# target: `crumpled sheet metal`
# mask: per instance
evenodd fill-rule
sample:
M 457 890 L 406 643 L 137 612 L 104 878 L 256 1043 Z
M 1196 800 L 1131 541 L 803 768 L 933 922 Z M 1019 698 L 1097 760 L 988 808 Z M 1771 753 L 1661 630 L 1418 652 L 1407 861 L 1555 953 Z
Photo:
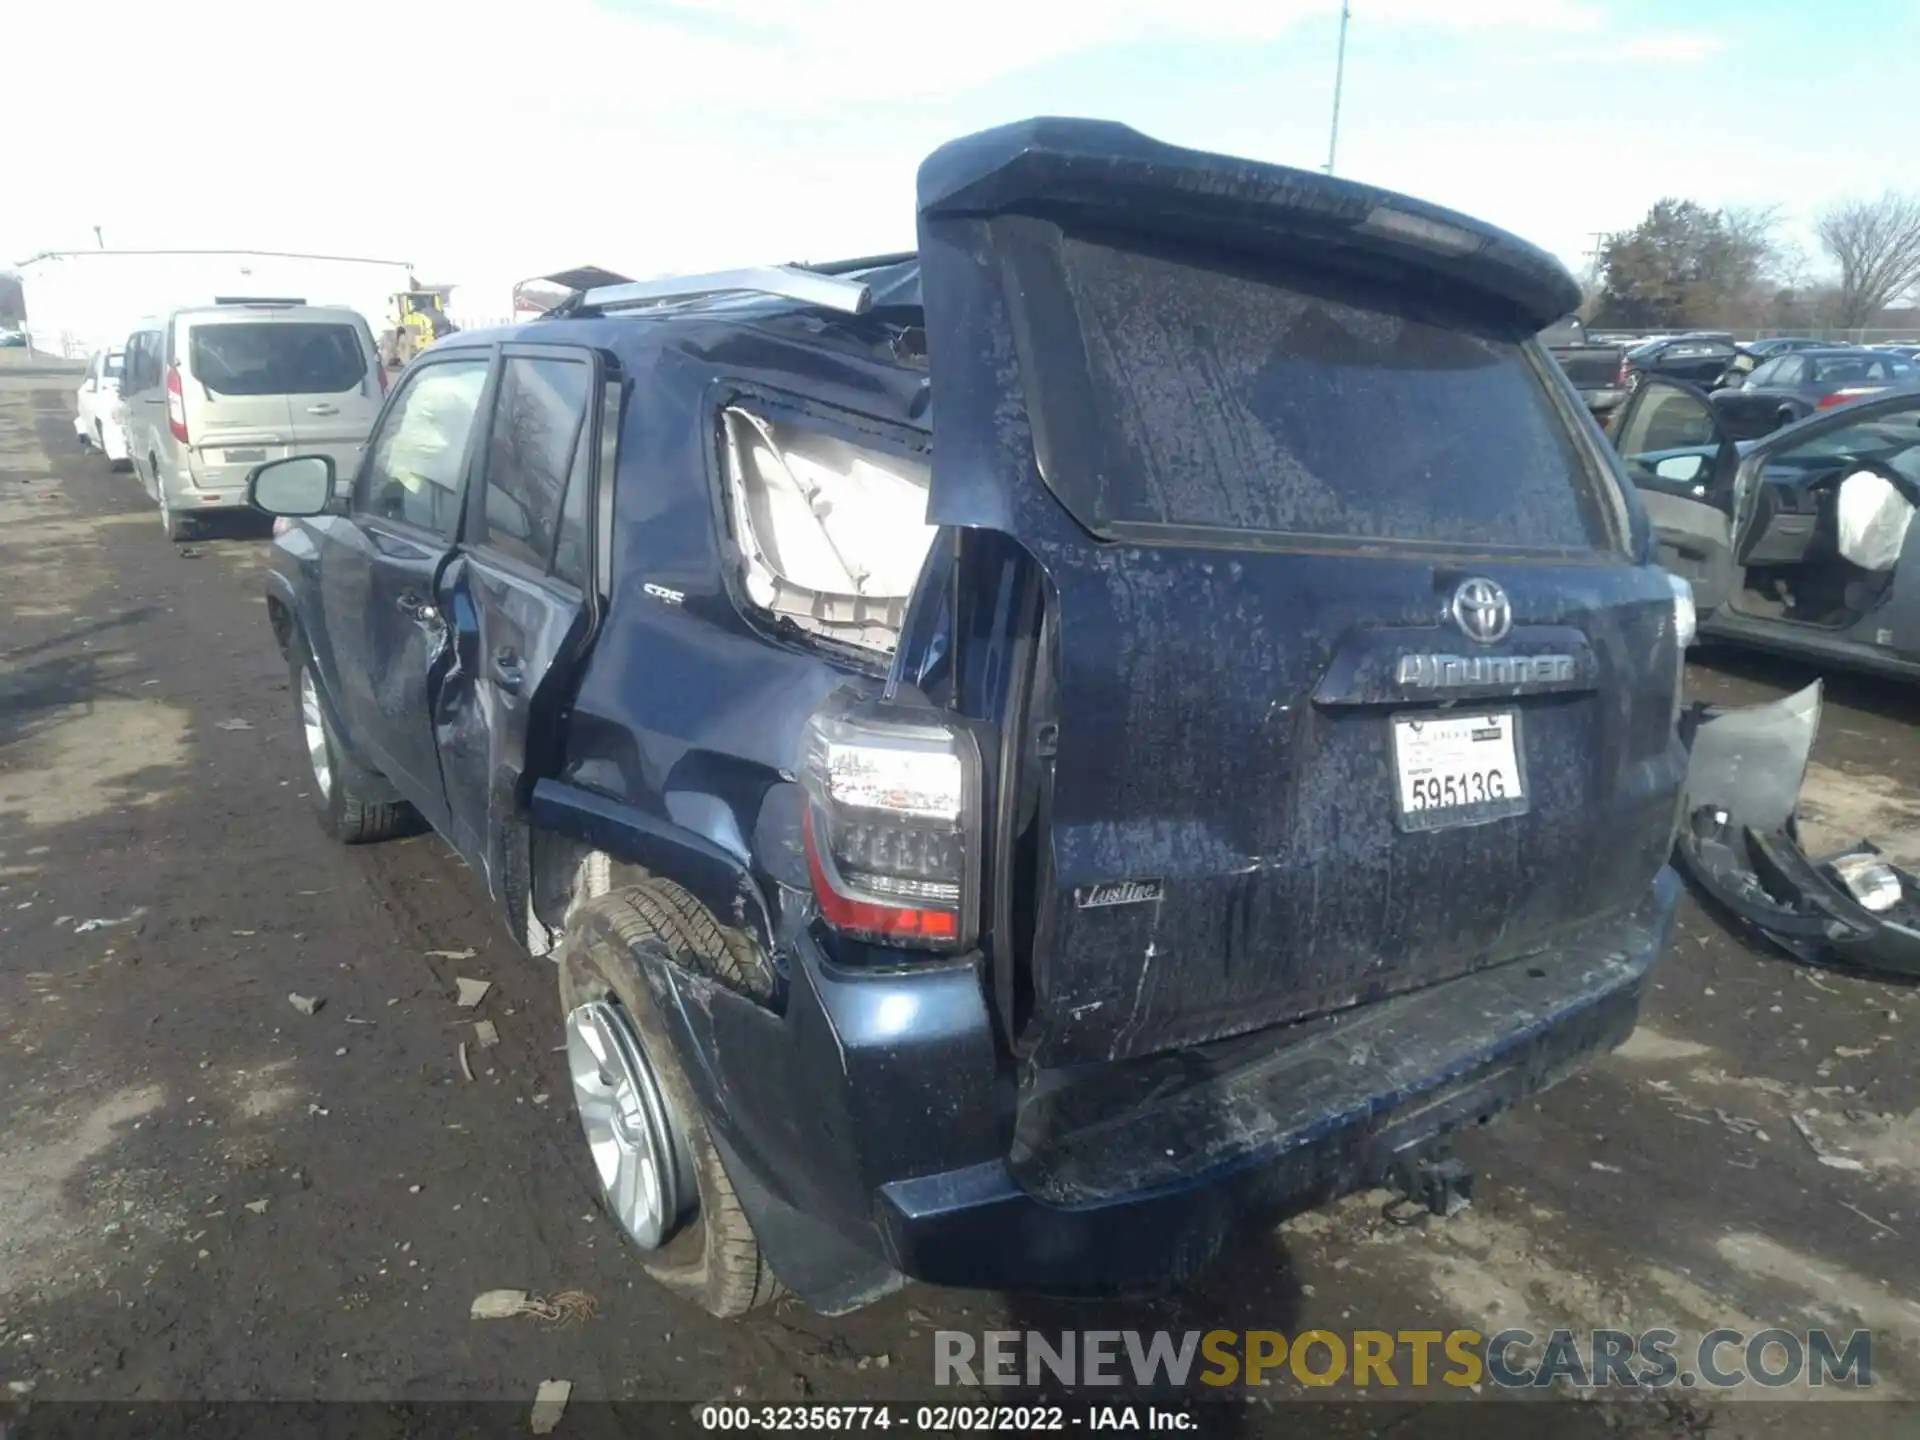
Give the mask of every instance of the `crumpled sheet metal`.
M 1722 907 L 1791 954 L 1809 963 L 1844 963 L 1920 976 L 1920 881 L 1890 862 L 1866 839 L 1834 855 L 1813 859 L 1801 848 L 1795 814 L 1821 712 L 1821 685 L 1817 683 L 1771 704 L 1733 709 L 1698 708 L 1682 721 L 1691 748 L 1686 793 L 1676 847 L 1682 867 Z M 1862 906 L 1832 868 L 1833 862 L 1847 855 L 1871 855 L 1889 867 L 1900 882 L 1902 896 L 1891 908 L 1876 912 Z

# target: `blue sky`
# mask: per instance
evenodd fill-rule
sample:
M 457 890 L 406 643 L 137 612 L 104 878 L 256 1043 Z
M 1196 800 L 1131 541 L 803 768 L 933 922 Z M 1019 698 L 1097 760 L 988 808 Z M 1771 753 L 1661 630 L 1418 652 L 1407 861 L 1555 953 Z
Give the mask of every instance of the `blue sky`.
M 1325 158 L 1339 0 L 980 0 L 950 8 L 855 0 L 553 0 L 498 8 L 446 0 L 340 0 L 292 9 L 236 0 L 92 0 L 17 28 L 8 110 L 45 119 L 46 143 L 10 146 L 8 203 L 0 213 L 0 259 L 90 242 L 97 223 L 112 245 L 283 248 L 413 259 L 425 275 L 469 285 L 469 312 L 484 312 L 512 279 L 587 260 L 639 273 L 878 250 L 912 242 L 912 170 L 941 139 L 1028 114 L 1067 113 L 1116 118 L 1166 140 L 1314 168 Z M 1920 0 L 1354 0 L 1338 170 L 1503 223 L 1579 265 L 1593 231 L 1628 226 L 1663 193 L 1720 203 L 1781 203 L 1795 229 L 1833 197 L 1920 183 L 1911 119 L 1920 89 Z M 298 41 L 279 88 L 251 101 L 233 79 Z M 394 61 L 404 35 L 437 35 L 445 82 Z M 150 93 L 152 134 L 129 132 L 117 107 L 75 101 Z M 68 57 L 90 55 L 89 85 L 78 84 Z M 409 115 L 395 95 L 430 97 Z

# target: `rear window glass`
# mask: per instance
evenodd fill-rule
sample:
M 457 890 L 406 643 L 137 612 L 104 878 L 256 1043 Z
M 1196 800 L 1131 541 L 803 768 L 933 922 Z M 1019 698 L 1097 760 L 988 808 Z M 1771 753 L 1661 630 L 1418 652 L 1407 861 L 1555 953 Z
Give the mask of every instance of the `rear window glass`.
M 1551 325 L 1541 332 L 1540 337 L 1543 344 L 1558 347 L 1584 345 L 1588 341 L 1578 318 L 1568 317 Z
M 197 326 L 190 331 L 188 363 L 193 376 L 215 394 L 234 396 L 341 393 L 359 388 L 367 371 L 358 331 L 350 324 L 334 322 L 232 322 Z
M 123 367 L 124 361 L 122 353 L 116 352 L 107 356 L 104 363 L 104 374 L 110 378 L 119 378 L 123 373 Z
M 1087 356 L 1092 414 L 1105 417 L 1105 464 L 1050 476 L 1063 501 L 1098 533 L 1110 524 L 1269 532 L 1359 540 L 1419 541 L 1454 547 L 1594 548 L 1610 535 L 1597 502 L 1594 478 L 1518 337 L 1469 332 L 1386 291 L 1287 275 L 1286 282 L 1069 236 L 1058 253 Z
M 1813 360 L 1815 382 L 1846 382 L 1879 381 L 1903 377 L 1910 372 L 1910 367 L 1901 359 L 1870 355 L 1817 357 Z

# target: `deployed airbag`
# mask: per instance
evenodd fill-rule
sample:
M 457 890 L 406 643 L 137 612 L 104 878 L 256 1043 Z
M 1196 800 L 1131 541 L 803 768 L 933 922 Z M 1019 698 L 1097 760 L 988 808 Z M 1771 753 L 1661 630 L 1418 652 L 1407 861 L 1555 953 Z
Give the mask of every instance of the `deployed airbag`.
M 1899 560 L 1914 507 L 1887 478 L 1871 470 L 1862 469 L 1849 474 L 1840 482 L 1837 495 L 1838 548 L 1841 557 L 1868 571 L 1882 573 L 1891 571 Z

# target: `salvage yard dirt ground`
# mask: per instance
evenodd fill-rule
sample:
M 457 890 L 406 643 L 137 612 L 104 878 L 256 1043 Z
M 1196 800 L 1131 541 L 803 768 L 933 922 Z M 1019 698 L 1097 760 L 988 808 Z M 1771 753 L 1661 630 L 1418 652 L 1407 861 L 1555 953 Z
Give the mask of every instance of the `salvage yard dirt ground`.
M 1906 986 L 1800 967 L 1742 944 L 1690 901 L 1639 1033 L 1594 1071 L 1470 1138 L 1464 1153 L 1480 1174 L 1473 1207 L 1453 1219 L 1401 1228 L 1382 1219 L 1377 1194 L 1288 1221 L 1178 1298 L 1085 1306 L 912 1287 L 856 1315 L 828 1321 L 787 1304 L 735 1324 L 714 1321 L 647 1283 L 596 1206 L 566 1087 L 552 968 L 514 950 L 473 879 L 433 836 L 354 851 L 331 846 L 310 817 L 286 681 L 260 599 L 265 533 L 243 527 L 176 549 L 134 481 L 73 447 L 71 369 L 8 351 L 0 368 L 0 1376 L 42 1399 L 496 1399 L 527 1407 L 543 1379 L 570 1378 L 574 1399 L 931 1399 L 935 1329 L 1386 1329 L 1871 1327 L 1877 1398 L 1920 1398 L 1920 996 Z M 1867 833 L 1912 865 L 1920 856 L 1920 690 L 1843 678 L 1832 682 L 1805 813 L 1836 839 Z M 1705 1391 L 1558 1410 L 1553 1434 L 1914 1434 L 1912 1404 L 1765 1405 Z M 1307 1397 L 1363 1402 L 1321 1422 L 1354 1433 L 1486 1435 L 1509 1425 L 1463 1394 L 1307 1392 L 1289 1378 L 1250 1398 L 1208 1399 L 1204 1434 L 1263 1433 Z M 1807 683 L 1804 669 L 1716 654 L 1690 670 L 1696 695 L 1745 704 Z M 538 1314 L 474 1321 L 474 1298 L 505 1287 L 546 1299 Z M 457 1006 L 461 978 L 492 982 L 476 1007 Z

